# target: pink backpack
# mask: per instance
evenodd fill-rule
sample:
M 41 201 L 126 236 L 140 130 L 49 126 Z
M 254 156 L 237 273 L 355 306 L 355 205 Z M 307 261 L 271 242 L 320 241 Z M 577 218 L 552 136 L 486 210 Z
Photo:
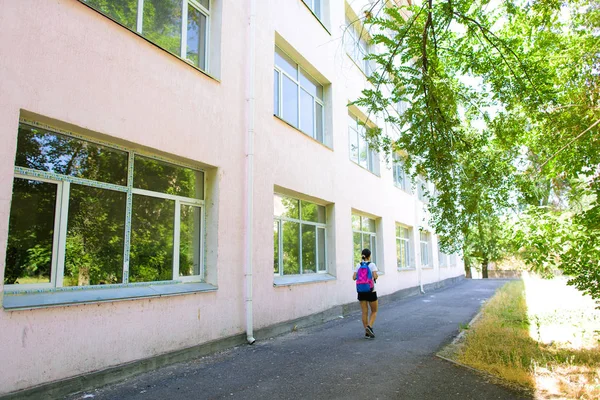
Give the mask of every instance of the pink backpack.
M 356 287 L 358 293 L 363 293 L 370 292 L 374 289 L 374 284 L 372 272 L 369 266 L 370 262 L 362 261 L 359 268 L 357 272 Z

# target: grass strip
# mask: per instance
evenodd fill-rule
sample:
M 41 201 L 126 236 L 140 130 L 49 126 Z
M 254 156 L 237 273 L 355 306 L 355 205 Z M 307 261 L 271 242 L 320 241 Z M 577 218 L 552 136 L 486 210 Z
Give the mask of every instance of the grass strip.
M 460 363 L 500 378 L 509 383 L 534 390 L 543 398 L 559 395 L 563 398 L 594 399 L 600 398 L 600 354 L 597 337 L 598 331 L 591 330 L 591 322 L 590 315 L 594 313 L 593 307 L 587 312 L 569 312 L 570 318 L 564 318 L 564 311 L 555 309 L 548 311 L 535 310 L 538 314 L 533 314 L 528 310 L 526 288 L 522 280 L 506 283 L 486 304 L 478 320 L 467 331 L 460 345 L 453 345 L 452 351 L 442 351 L 441 354 Z M 590 330 L 594 333 L 595 346 L 586 348 L 574 348 L 572 344 L 553 340 L 546 344 L 533 338 L 550 326 L 554 331 L 560 323 L 579 330 L 580 335 L 589 334 Z M 555 286 L 545 292 L 537 287 L 535 292 L 539 302 L 544 302 L 543 296 L 560 296 Z M 548 315 L 556 315 L 556 318 L 548 318 Z M 538 285 L 544 290 L 543 283 Z M 533 328 L 530 321 L 534 321 Z

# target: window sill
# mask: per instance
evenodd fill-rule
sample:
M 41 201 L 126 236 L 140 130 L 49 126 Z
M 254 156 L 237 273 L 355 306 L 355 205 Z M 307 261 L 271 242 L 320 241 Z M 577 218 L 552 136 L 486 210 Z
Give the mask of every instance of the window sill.
M 3 300 L 3 308 L 7 310 L 22 310 L 38 308 L 75 305 L 94 303 L 169 296 L 203 292 L 216 291 L 218 287 L 205 283 L 198 282 L 196 283 L 179 283 L 111 288 L 90 289 L 29 293 L 5 293 Z
M 424 270 L 432 270 L 435 268 L 432 266 L 422 266 L 421 269 Z
M 327 274 L 322 273 L 318 274 L 297 275 L 285 276 L 274 276 L 274 287 L 284 286 L 288 286 L 302 284 L 314 283 L 319 282 L 332 281 L 336 279 L 334 276 Z
M 289 127 L 305 136 L 316 143 L 322 146 L 331 151 L 333 151 L 331 147 L 330 147 L 326 144 L 319 141 L 293 125 L 283 119 L 274 113 L 273 116 L 275 119 L 280 121 Z
M 401 272 L 404 271 L 416 271 L 416 267 L 412 267 L 412 266 L 410 267 L 405 267 L 397 268 L 397 270 Z

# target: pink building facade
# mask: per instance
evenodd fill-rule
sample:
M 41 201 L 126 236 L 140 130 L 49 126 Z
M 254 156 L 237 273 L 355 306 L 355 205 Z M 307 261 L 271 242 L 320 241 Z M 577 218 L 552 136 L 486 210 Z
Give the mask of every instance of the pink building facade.
M 359 249 L 369 247 L 381 272 L 377 293 L 381 296 L 465 275 L 460 257 L 439 252 L 435 235 L 425 224 L 422 196 L 412 188 L 399 165 L 370 150 L 361 135 L 365 112 L 346 105 L 360 94 L 371 66 L 362 60 L 361 51 L 368 51 L 368 35 L 356 22 L 369 1 L 330 0 L 128 0 L 109 2 L 88 0 L 0 1 L 0 234 L 0 340 L 4 362 L 0 363 L 0 395 L 246 333 L 251 342 L 255 331 L 355 302 L 352 274 Z

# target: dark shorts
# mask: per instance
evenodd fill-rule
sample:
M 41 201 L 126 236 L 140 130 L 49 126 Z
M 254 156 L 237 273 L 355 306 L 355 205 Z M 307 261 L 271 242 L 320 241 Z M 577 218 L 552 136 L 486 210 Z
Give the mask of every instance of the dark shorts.
M 377 301 L 377 295 L 376 291 L 374 291 L 372 292 L 358 293 L 358 300 L 361 301 L 366 301 L 370 302 Z

